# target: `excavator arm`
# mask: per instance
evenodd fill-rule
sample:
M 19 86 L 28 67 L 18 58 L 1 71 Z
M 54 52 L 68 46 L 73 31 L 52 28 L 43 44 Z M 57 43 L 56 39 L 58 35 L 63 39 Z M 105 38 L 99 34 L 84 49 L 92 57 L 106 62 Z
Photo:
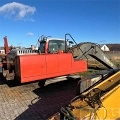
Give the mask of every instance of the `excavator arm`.
M 117 66 L 113 64 L 110 60 L 110 58 L 106 55 L 104 53 L 100 48 L 100 46 L 94 43 L 88 42 L 84 43 L 82 43 L 75 45 L 74 46 L 67 49 L 67 51 L 72 53 L 75 60 L 79 60 L 82 59 L 87 58 L 88 55 L 92 57 L 101 63 L 105 66 L 110 69 L 117 69 Z

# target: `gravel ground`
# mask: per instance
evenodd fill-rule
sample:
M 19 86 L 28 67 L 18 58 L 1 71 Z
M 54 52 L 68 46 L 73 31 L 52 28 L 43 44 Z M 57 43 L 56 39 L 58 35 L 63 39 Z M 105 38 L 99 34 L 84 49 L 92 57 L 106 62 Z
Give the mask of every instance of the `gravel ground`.
M 45 86 L 41 88 L 38 86 L 38 82 L 34 83 L 30 83 L 19 85 L 18 85 L 14 82 L 6 82 L 4 79 L 0 78 L 0 120 L 46 120 L 52 115 L 59 111 L 62 106 L 64 106 L 69 103 L 72 98 L 76 95 L 76 88 L 78 80 L 79 79 L 73 80 L 63 80 L 59 82 L 56 82 L 56 80 L 47 81 Z

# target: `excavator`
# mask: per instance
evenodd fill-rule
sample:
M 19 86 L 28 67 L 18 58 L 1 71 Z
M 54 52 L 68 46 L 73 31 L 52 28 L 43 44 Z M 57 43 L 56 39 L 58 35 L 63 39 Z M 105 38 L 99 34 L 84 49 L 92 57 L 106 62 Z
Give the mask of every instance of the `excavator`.
M 86 56 L 89 55 L 96 59 L 110 69 L 114 69 L 117 68 L 102 51 L 99 46 L 93 43 L 83 43 L 77 44 L 73 38 L 70 34 L 65 34 L 65 39 L 63 39 L 48 37 L 42 35 L 38 40 L 39 44 L 38 46 L 38 50 L 26 49 L 11 49 L 11 51 L 8 47 L 7 37 L 4 37 L 5 47 L 5 52 L 6 54 L 5 59 L 2 60 L 2 73 L 6 80 L 16 80 L 20 82 L 21 83 L 29 82 L 38 80 L 43 84 L 44 84 L 46 79 L 53 78 L 66 75 L 83 72 L 87 71 L 87 63 Z M 70 38 L 70 40 L 67 39 Z
M 87 64 L 86 60 L 74 60 L 72 53 L 68 53 L 66 49 L 66 43 L 67 45 L 69 41 L 67 41 L 67 44 L 65 39 L 52 38 L 43 36 L 42 35 L 40 40 L 40 37 L 38 41 L 39 43 L 38 50 L 30 49 L 13 49 L 6 53 L 5 59 L 2 60 L 2 73 L 6 80 L 13 80 L 18 81 L 21 83 L 30 82 L 34 81 L 39 80 L 40 83 L 44 85 L 46 79 L 53 78 L 61 76 L 73 74 L 74 73 L 87 71 Z M 4 37 L 4 41 L 6 41 L 8 37 Z M 8 49 L 8 45 L 6 45 L 7 47 Z

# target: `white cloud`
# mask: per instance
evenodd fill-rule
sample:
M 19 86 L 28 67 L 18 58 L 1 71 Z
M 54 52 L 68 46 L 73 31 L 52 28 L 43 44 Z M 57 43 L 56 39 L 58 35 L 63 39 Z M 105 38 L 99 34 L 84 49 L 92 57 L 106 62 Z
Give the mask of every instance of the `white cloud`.
M 31 36 L 35 35 L 31 32 L 27 33 L 27 36 Z
M 35 7 L 30 7 L 32 6 L 21 4 L 23 3 L 11 2 L 13 3 L 8 3 L 0 7 L 0 13 L 4 15 L 4 16 L 11 17 L 16 17 L 14 18 L 20 20 L 24 19 L 24 18 L 29 16 L 35 13 L 36 9 Z

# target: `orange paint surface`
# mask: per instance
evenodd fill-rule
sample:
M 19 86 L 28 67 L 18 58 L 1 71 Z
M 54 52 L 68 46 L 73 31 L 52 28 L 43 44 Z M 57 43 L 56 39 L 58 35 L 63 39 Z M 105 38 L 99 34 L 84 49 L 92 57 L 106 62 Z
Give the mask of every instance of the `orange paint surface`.
M 60 54 L 51 54 L 29 55 L 19 56 L 16 61 L 17 61 L 16 66 L 16 74 L 19 79 L 20 79 L 21 83 L 23 83 L 33 81 L 49 78 L 65 75 L 74 73 L 87 71 L 87 62 L 84 60 L 74 61 L 74 60 L 71 53 L 64 53 Z

